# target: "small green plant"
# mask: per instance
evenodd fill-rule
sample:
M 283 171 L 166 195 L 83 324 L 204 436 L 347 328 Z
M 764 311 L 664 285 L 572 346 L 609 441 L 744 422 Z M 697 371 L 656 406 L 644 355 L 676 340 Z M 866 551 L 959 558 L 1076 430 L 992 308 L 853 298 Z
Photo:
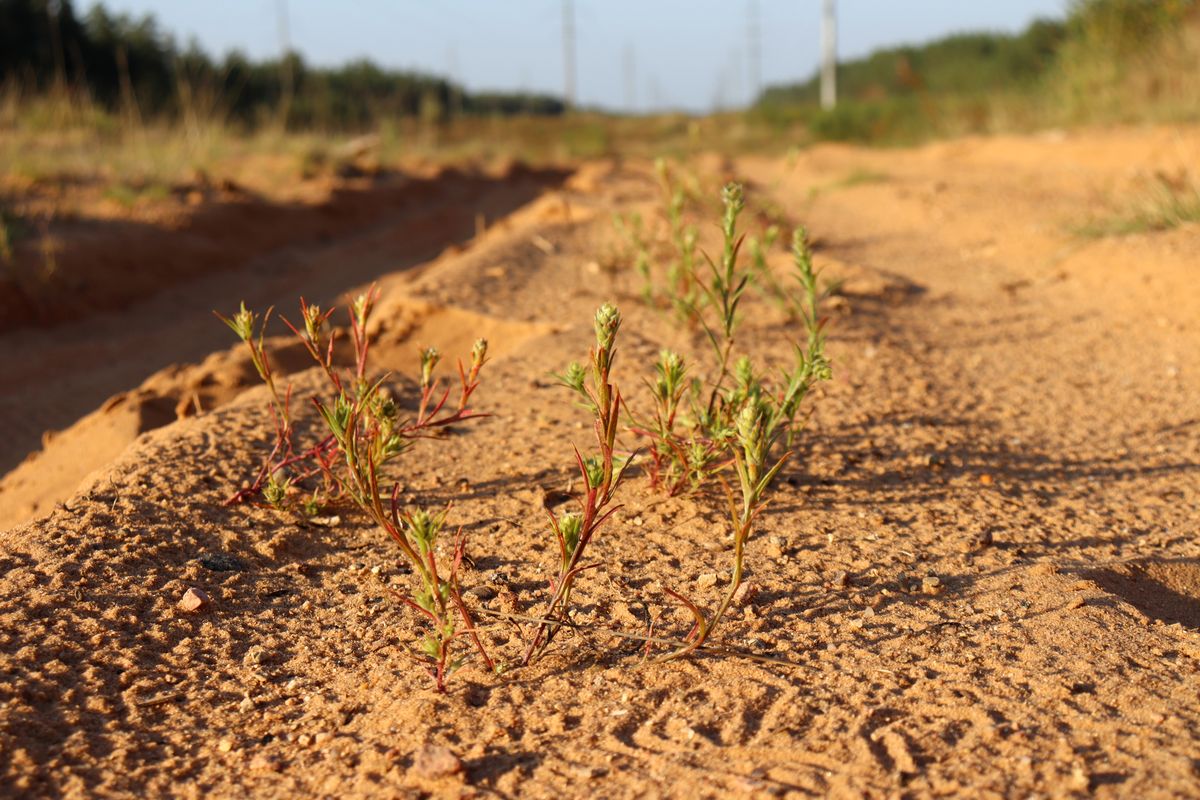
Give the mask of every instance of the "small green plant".
M 594 325 L 596 343 L 590 352 L 590 370 L 574 361 L 559 378 L 560 383 L 578 396 L 582 405 L 592 413 L 597 447 L 596 452 L 585 456 L 576 449 L 574 453 L 583 488 L 578 510 L 557 513 L 547 510 L 560 553 L 558 569 L 550 584 L 551 595 L 545 610 L 526 643 L 524 663 L 528 664 L 544 653 L 563 626 L 570 626 L 571 594 L 576 577 L 583 571 L 596 565 L 583 562 L 587 547 L 602 526 L 620 508 L 612 503 L 633 458 L 619 458 L 615 452 L 622 402 L 620 391 L 611 383 L 611 370 L 616 354 L 616 339 L 622 318 L 614 306 L 605 303 L 595 314 Z
M 623 263 L 632 263 L 636 272 L 642 280 L 641 296 L 646 303 L 654 303 L 654 292 L 649 245 L 642 216 L 637 212 L 631 212 L 628 216 L 618 213 L 613 214 L 613 225 L 622 243 L 622 250 L 617 257 Z
M 709 308 L 714 310 L 716 319 L 710 323 L 701 307 L 693 306 L 693 313 L 713 348 L 716 356 L 717 373 L 710 386 L 707 413 L 711 418 L 716 412 L 722 386 L 729 373 L 730 360 L 740 319 L 738 312 L 743 296 L 752 277 L 752 273 L 739 265 L 739 254 L 744 238 L 737 231 L 737 220 L 745 205 L 742 187 L 734 182 L 723 188 L 722 197 L 724 208 L 721 226 L 723 242 L 719 264 L 705 255 L 711 273 L 710 281 L 701 284 Z
M 459 384 L 457 402 L 450 406 L 451 389 L 442 387 L 434 372 L 441 357 L 430 347 L 420 352 L 420 394 L 415 415 L 406 415 L 384 386 L 387 376 L 372 377 L 368 365 L 370 346 L 367 324 L 378 293 L 373 289 L 355 299 L 348 316 L 354 364 L 345 376 L 334 362 L 336 332 L 326 330 L 331 314 L 301 300 L 301 327 L 284 320 L 326 374 L 332 399 L 313 401 L 328 433 L 315 447 L 296 453 L 289 402 L 292 388 L 279 392 L 263 340 L 267 314 L 261 320 L 243 305 L 231 318 L 221 317 L 249 347 L 253 364 L 270 390 L 276 442 L 253 484 L 231 498 L 232 503 L 259 494 L 268 505 L 280 509 L 292 507 L 292 496 L 305 481 L 320 473 L 324 480 L 297 504 L 304 515 L 313 516 L 324 502 L 345 497 L 372 519 L 398 546 L 419 581 L 411 596 L 388 590 L 430 622 L 430 631 L 423 638 L 419 651 L 438 692 L 445 691 L 446 680 L 464 661 L 453 642 L 468 635 L 490 669 L 496 668 L 478 636 L 459 589 L 458 576 L 465 544 L 460 528 L 449 558 L 440 564 L 436 549 L 449 511 L 401 510 L 398 483 L 388 493 L 383 490 L 383 467 L 406 451 L 416 439 L 427 437 L 450 425 L 481 417 L 469 407 L 487 357 L 487 342 L 481 339 L 474 345 L 468 367 L 458 363 Z
M 296 459 L 290 407 L 291 389 L 289 385 L 283 394 L 279 390 L 265 345 L 265 331 L 274 307 L 270 308 L 261 316 L 249 310 L 243 301 L 238 311 L 229 317 L 214 311 L 217 317 L 228 326 L 247 347 L 252 365 L 270 392 L 272 421 L 274 430 L 274 441 L 272 449 L 263 462 L 253 481 L 239 490 L 226 501 L 228 506 L 270 490 L 263 498 L 273 507 L 282 508 L 286 503 L 287 490 L 291 488 L 291 480 L 278 477 Z M 310 451 L 305 457 L 316 454 Z
M 766 493 L 792 452 L 786 448 L 777 458 L 771 454 L 776 445 L 780 444 L 788 427 L 786 398 L 775 398 L 765 393 L 756 393 L 743 407 L 738 416 L 734 445 L 732 449 L 739 497 L 727 486 L 728 509 L 734 544 L 733 567 L 729 585 L 717 609 L 708 617 L 698 605 L 668 587 L 667 592 L 686 606 L 693 615 L 695 623 L 682 646 L 664 656 L 665 660 L 682 657 L 704 645 L 730 606 L 743 579 L 745 562 L 745 546 L 751 535 L 755 521 L 766 505 Z
M 696 621 L 683 644 L 662 658 L 679 658 L 703 646 L 726 613 L 744 577 L 746 547 L 776 477 L 794 450 L 795 440 L 806 418 L 802 410 L 813 385 L 832 376 L 825 350 L 824 322 L 819 309 L 823 296 L 804 229 L 797 229 L 793 238 L 794 278 L 798 288 L 789 290 L 778 284 L 778 297 L 803 324 L 807 336 L 794 344 L 792 365 L 774 369 L 772 378 L 759 373 L 748 356 L 734 357 L 741 320 L 740 306 L 754 278 L 767 270 L 762 249 L 752 247 L 749 267 L 739 255 L 744 241 L 736 226 L 745 204 L 741 187 L 733 183 L 723 189 L 722 250 L 719 262 L 709 259 L 709 280 L 700 284 L 706 303 L 691 309 L 709 344 L 713 359 L 707 377 L 689 376 L 691 368 L 678 353 L 660 352 L 653 380 L 646 383 L 654 403 L 652 413 L 643 417 L 630 412 L 632 432 L 650 441 L 648 473 L 652 486 L 672 494 L 699 489 L 715 478 L 725 487 L 734 550 L 731 580 L 722 600 L 712 614 L 705 614 L 697 604 L 668 588 L 668 593 L 687 607 Z
M 673 253 L 667 269 L 667 283 L 665 294 L 679 322 L 686 322 L 692 319 L 694 310 L 701 299 L 700 289 L 696 272 L 696 255 L 698 243 L 698 231 L 696 226 L 685 222 L 684 213 L 687 201 L 687 195 L 681 186 L 674 185 L 666 161 L 660 158 L 655 163 L 666 206 L 665 211 Z

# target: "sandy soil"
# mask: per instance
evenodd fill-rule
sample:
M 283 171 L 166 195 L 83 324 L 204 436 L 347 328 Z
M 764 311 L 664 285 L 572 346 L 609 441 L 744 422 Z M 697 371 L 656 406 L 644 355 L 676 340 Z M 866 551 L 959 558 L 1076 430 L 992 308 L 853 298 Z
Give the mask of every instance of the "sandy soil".
M 654 205 L 657 190 L 647 164 L 587 164 L 568 179 L 528 176 L 453 191 L 445 206 L 469 220 L 482 202 L 508 215 L 481 236 L 428 225 L 411 209 L 360 233 L 179 286 L 123 316 L 91 317 L 64 328 L 8 334 L 4 419 L 28 415 L 70 393 L 70 375 L 105 386 L 65 405 L 57 435 L 0 484 L 0 510 L 14 526 L 0 535 L 0 794 L 19 796 L 986 797 L 1200 797 L 1200 508 L 1200 294 L 1200 231 L 1195 226 L 1116 239 L 1082 239 L 1071 230 L 1154 172 L 1196 164 L 1200 131 L 1144 130 L 959 141 L 900 152 L 820 147 L 788 160 L 697 161 L 696 179 L 712 193 L 726 172 L 747 180 L 751 199 L 811 228 L 828 274 L 846 279 L 830 335 L 836 372 L 749 554 L 754 592 L 719 636 L 725 646 L 791 661 L 790 666 L 725 656 L 646 666 L 635 645 L 592 633 L 564 640 L 543 663 L 496 678 L 471 664 L 440 697 L 403 654 L 414 639 L 411 614 L 387 598 L 386 584 L 408 580 L 387 542 L 349 509 L 332 528 L 221 503 L 254 468 L 267 445 L 265 398 L 201 307 L 333 297 L 378 275 L 383 289 L 378 366 L 411 374 L 417 344 L 461 350 L 478 331 L 496 346 L 478 404 L 494 416 L 409 452 L 395 472 L 411 502 L 453 502 L 475 564 L 463 579 L 488 608 L 536 610 L 554 554 L 541 507 L 571 485 L 571 441 L 585 441 L 584 421 L 546 374 L 587 351 L 592 308 L 614 299 L 626 314 L 617 376 L 638 403 L 640 378 L 660 346 L 702 353 L 703 341 L 636 302 L 637 276 L 602 268 L 614 243 L 610 212 Z M 603 566 L 580 583 L 581 621 L 641 633 L 651 615 L 678 635 L 684 623 L 661 590 L 672 586 L 713 602 L 700 576 L 727 568 L 729 553 L 718 504 L 705 497 L 662 499 L 636 478 L 623 494 L 624 510 L 594 545 Z M 789 328 L 765 303 L 752 300 L 744 342 L 761 358 L 786 353 Z M 442 775 L 420 752 L 426 742 L 449 748 L 462 768 Z M 175 608 L 188 586 L 208 592 L 213 607 L 196 615 Z M 508 626 L 489 626 L 486 636 L 511 660 L 518 642 Z M 293 375 L 301 399 L 319 387 L 311 371 Z M 301 365 L 280 339 L 280 359 Z

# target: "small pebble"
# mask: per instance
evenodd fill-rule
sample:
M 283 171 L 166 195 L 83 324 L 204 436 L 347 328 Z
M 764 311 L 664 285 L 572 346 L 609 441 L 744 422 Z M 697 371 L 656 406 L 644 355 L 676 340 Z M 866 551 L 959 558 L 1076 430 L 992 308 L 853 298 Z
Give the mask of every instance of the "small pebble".
M 716 573 L 705 573 L 698 576 L 696 580 L 696 583 L 699 588 L 710 588 L 716 586 L 718 581 L 718 577 Z
M 222 738 L 218 744 L 218 750 L 222 753 L 228 753 L 234 749 L 234 742 L 228 738 Z
M 921 588 L 925 594 L 934 595 L 939 594 L 942 590 L 942 583 L 939 577 L 935 575 L 930 575 L 922 579 Z
M 463 765 L 460 759 L 449 749 L 441 745 L 425 744 L 416 754 L 411 771 L 421 778 L 429 780 L 436 780 L 454 775 L 463 771 Z
M 744 582 L 738 587 L 733 596 L 733 604 L 736 606 L 742 606 L 752 601 L 758 593 L 758 589 L 757 585 L 751 582 Z
M 189 613 L 194 613 L 203 610 L 209 606 L 211 602 L 209 596 L 201 590 L 193 587 L 188 589 L 178 603 L 178 608 L 182 611 Z

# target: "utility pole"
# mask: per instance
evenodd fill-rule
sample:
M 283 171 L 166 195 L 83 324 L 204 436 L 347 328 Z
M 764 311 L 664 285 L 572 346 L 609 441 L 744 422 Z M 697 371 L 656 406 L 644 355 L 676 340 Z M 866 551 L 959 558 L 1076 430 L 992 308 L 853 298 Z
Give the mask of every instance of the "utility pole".
M 836 78 L 837 57 L 836 50 L 836 0 L 824 0 L 823 5 L 822 38 L 822 60 L 820 90 L 821 107 L 828 110 L 833 108 L 836 104 L 837 95 Z
M 748 105 L 753 105 L 757 100 L 761 91 L 761 70 L 762 64 L 761 41 L 761 28 L 759 0 L 748 0 L 747 23 L 747 49 L 749 92 Z
M 624 96 L 624 104 L 626 112 L 632 113 L 636 107 L 636 56 L 634 47 L 632 43 L 627 43 L 624 49 L 623 58 Z
M 562 18 L 563 26 L 564 92 L 564 99 L 568 110 L 574 109 L 576 102 L 576 53 L 574 7 L 574 0 L 563 0 Z

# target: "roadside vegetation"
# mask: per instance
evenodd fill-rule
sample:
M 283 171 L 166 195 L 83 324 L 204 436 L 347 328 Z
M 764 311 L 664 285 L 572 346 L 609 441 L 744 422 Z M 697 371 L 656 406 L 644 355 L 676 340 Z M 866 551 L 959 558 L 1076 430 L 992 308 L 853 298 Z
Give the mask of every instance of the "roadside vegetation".
M 832 140 L 897 145 L 968 133 L 1015 131 L 1086 123 L 1196 120 L 1200 97 L 1200 5 L 1194 0 L 1076 0 L 1063 20 L 1037 20 L 1019 34 L 964 33 L 925 44 L 890 48 L 839 64 L 839 103 L 832 111 L 819 108 L 816 75 L 801 83 L 768 87 L 751 109 L 696 118 L 676 114 L 624 117 L 583 109 L 569 112 L 559 98 L 522 94 L 470 93 L 447 79 L 418 73 L 384 70 L 366 61 L 325 69 L 306 64 L 299 54 L 257 63 L 235 53 L 218 59 L 193 46 L 181 48 L 148 17 L 134 19 L 96 6 L 80 17 L 71 1 L 51 5 L 43 0 L 0 0 L 0 155 L 14 172 L 36 180 L 63 174 L 111 174 L 152 183 L 172 182 L 191 169 L 211 170 L 240 152 L 291 153 L 297 174 L 313 175 L 315 163 L 335 161 L 339 144 L 370 133 L 382 167 L 406 158 L 449 162 L 502 157 L 534 163 L 613 155 L 682 156 L 702 151 L 782 153 L 806 142 Z M 57 40 L 75 54 L 71 62 L 55 56 Z
M 410 591 L 391 590 L 426 630 L 413 657 L 425 666 L 438 692 L 445 692 L 449 677 L 475 655 L 492 672 L 535 662 L 555 646 L 562 631 L 575 628 L 576 580 L 585 570 L 616 568 L 588 558 L 596 536 L 630 536 L 618 517 L 623 487 L 633 475 L 643 475 L 653 490 L 706 502 L 721 496 L 733 549 L 727 585 L 716 607 L 706 612 L 699 602 L 668 586 L 651 604 L 681 603 L 694 622 L 681 632 L 606 630 L 613 635 L 644 642 L 644 656 L 661 661 L 683 658 L 705 647 L 743 588 L 749 544 L 781 470 L 795 454 L 817 383 L 830 378 L 818 278 L 803 229 L 793 234 L 793 275 L 774 284 L 804 335 L 792 344 L 790 363 L 756 366 L 741 340 L 742 300 L 763 281 L 764 266 L 744 252 L 739 220 L 746 203 L 741 185 L 732 182 L 722 190 L 721 251 L 711 258 L 691 238 L 669 235 L 670 243 L 687 251 L 684 263 L 646 264 L 644 277 L 653 288 L 647 302 L 681 281 L 694 288 L 686 305 L 665 309 L 680 326 L 703 332 L 710 356 L 693 362 L 664 350 L 655 363 L 624 367 L 650 389 L 651 407 L 634 409 L 624 399 L 615 375 L 622 315 L 614 305 L 604 304 L 593 314 L 594 343 L 584 363 L 571 362 L 556 379 L 591 419 L 595 444 L 569 453 L 578 477 L 572 508 L 545 511 L 547 530 L 557 545 L 558 561 L 550 568 L 546 599 L 523 598 L 524 613 L 506 616 L 520 633 L 521 651 L 494 657 L 474 621 L 485 609 L 470 610 L 458 578 L 466 547 L 462 529 L 450 536 L 452 508 L 403 507 L 396 468 L 415 441 L 436 436 L 451 448 L 462 424 L 482 417 L 472 404 L 487 357 L 487 343 L 479 339 L 467 360 L 457 363 L 458 387 L 444 386 L 435 373 L 442 356 L 434 348 L 420 350 L 415 396 L 403 397 L 399 381 L 371 369 L 368 325 L 377 294 L 374 289 L 358 297 L 346 311 L 347 328 L 333 327 L 334 312 L 301 301 L 298 322 L 283 319 L 325 378 L 326 392 L 311 402 L 323 425 L 299 424 L 303 411 L 292 407 L 292 385 L 279 382 L 264 343 L 270 308 L 261 315 L 243 306 L 229 316 L 217 315 L 244 344 L 267 391 L 273 443 L 255 472 L 227 502 L 263 504 L 285 514 L 313 518 L 342 509 L 363 514 L 395 544 L 412 577 Z M 667 191 L 664 215 L 681 225 L 684 201 Z M 349 338 L 350 365 L 341 368 L 334 356 L 342 339 Z
M 1018 34 L 988 33 L 957 34 L 925 44 L 882 49 L 863 58 L 839 63 L 839 104 L 830 111 L 819 107 L 819 76 L 800 83 L 767 88 L 749 116 L 783 131 L 798 125 L 806 127 L 812 138 L 886 144 L 910 144 L 936 137 L 1095 123 L 1196 120 L 1200 93 L 1200 5 L 1193 0 L 1073 0 L 1065 20 L 1037 20 Z

